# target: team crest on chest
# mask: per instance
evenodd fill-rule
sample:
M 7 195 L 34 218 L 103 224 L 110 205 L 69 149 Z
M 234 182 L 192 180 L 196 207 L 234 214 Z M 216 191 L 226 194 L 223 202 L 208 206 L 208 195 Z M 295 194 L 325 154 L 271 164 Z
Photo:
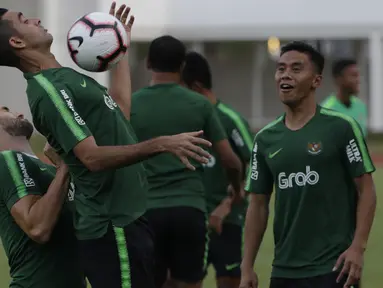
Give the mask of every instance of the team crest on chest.
M 317 155 L 321 153 L 323 149 L 322 144 L 321 142 L 309 142 L 307 146 L 307 150 L 309 154 L 313 155 Z
M 104 99 L 105 103 L 109 109 L 114 110 L 117 106 L 117 105 L 113 100 L 110 95 L 104 94 Z

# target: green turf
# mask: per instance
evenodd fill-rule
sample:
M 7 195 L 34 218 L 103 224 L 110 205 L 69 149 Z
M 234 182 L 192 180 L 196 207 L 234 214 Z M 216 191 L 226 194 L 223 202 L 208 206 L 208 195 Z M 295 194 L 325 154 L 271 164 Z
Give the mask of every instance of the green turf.
M 383 168 L 377 170 L 374 177 L 378 194 L 378 205 L 374 225 L 365 257 L 365 264 L 363 280 L 364 287 L 371 288 L 376 288 L 380 287 L 383 279 L 382 267 L 379 261 L 383 256 L 383 230 L 381 226 L 383 221 L 383 210 L 382 212 L 383 199 L 379 197 L 379 193 L 383 188 Z M 260 284 L 259 288 L 264 288 L 268 287 L 268 281 L 271 269 L 271 264 L 273 253 L 273 242 L 270 226 L 269 226 L 256 265 L 256 269 L 258 273 Z M 7 260 L 1 248 L 0 251 L 0 287 L 3 288 L 8 287 L 9 281 Z M 204 284 L 204 288 L 211 288 L 215 287 L 214 276 L 214 272 L 211 270 Z

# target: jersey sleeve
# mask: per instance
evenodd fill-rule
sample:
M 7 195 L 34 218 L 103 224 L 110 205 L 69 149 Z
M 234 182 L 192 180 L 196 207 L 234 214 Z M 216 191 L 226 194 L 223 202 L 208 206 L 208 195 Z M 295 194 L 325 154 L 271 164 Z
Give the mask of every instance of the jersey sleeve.
M 210 102 L 206 101 L 205 109 L 206 111 L 206 120 L 204 128 L 204 133 L 208 140 L 209 140 L 213 143 L 215 143 L 228 138 L 226 133 L 213 106 Z
M 346 166 L 350 174 L 353 178 L 358 177 L 364 174 L 375 172 L 375 168 L 372 161 L 361 129 L 358 123 L 352 117 L 347 117 L 347 121 L 345 131 L 345 136 L 342 140 L 342 144 L 341 151 Z
M 259 138 L 258 134 L 255 138 L 252 150 L 252 154 L 246 182 L 245 186 L 245 190 L 250 193 L 270 195 L 272 193 L 274 181 L 273 180 L 273 176 L 267 164 L 264 152 L 262 150 L 259 142 Z
M 53 138 L 67 154 L 70 151 L 80 142 L 92 135 L 85 122 L 78 112 L 74 99 L 70 91 L 66 85 L 53 83 L 43 76 L 38 74 L 35 78 L 40 86 L 43 90 L 44 96 L 39 98 L 38 109 L 34 112 L 39 115 L 33 115 L 34 121 L 37 119 L 40 132 L 42 132 L 47 139 Z
M 3 200 L 10 211 L 14 204 L 24 197 L 30 195 L 41 195 L 43 194 L 36 180 L 33 176 L 33 169 L 36 169 L 36 167 L 32 166 L 24 154 L 10 151 L 2 152 L 0 167 L 0 172 L 2 176 L 2 181 L 0 190 L 2 191 L 1 195 L 2 195 Z
M 242 162 L 246 163 L 250 161 L 253 142 L 253 135 L 250 128 L 249 124 L 243 119 L 238 117 L 232 123 L 227 132 L 228 136 L 233 144 L 234 144 L 239 155 L 237 155 L 241 158 Z

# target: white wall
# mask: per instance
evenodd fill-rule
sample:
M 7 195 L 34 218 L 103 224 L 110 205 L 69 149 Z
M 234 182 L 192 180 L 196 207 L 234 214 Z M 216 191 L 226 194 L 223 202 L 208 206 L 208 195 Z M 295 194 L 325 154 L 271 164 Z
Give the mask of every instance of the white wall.
M 185 40 L 211 40 L 215 39 L 250 40 L 263 39 L 273 35 L 289 38 L 329 36 L 340 38 L 344 37 L 366 37 L 368 32 L 375 28 L 383 30 L 383 18 L 381 14 L 383 7 L 383 2 L 375 0 L 323 0 L 319 1 L 313 0 L 292 0 L 288 1 L 272 0 L 241 0 L 237 1 L 225 0 L 132 0 L 128 3 L 136 17 L 134 40 L 145 41 L 164 33 L 170 33 L 181 37 Z M 101 0 L 108 7 L 110 0 Z

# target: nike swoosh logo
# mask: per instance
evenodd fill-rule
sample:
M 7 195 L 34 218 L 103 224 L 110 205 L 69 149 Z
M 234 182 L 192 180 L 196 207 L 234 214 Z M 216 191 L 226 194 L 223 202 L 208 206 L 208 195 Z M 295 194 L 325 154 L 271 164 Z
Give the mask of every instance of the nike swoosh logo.
M 83 44 L 84 40 L 83 37 L 79 36 L 77 36 L 70 38 L 69 41 L 75 40 L 79 42 L 78 48 L 79 47 Z
M 85 79 L 83 79 L 83 82 L 80 84 L 84 89 L 87 85 Z
M 283 150 L 283 148 L 280 148 L 280 149 L 276 151 L 273 153 L 269 153 L 269 159 L 270 159 L 277 155 L 277 154 Z
M 41 171 L 46 171 L 48 169 L 46 168 L 40 168 Z
M 227 271 L 233 270 L 235 268 L 240 266 L 240 263 L 233 263 L 235 264 L 226 265 L 225 268 Z

